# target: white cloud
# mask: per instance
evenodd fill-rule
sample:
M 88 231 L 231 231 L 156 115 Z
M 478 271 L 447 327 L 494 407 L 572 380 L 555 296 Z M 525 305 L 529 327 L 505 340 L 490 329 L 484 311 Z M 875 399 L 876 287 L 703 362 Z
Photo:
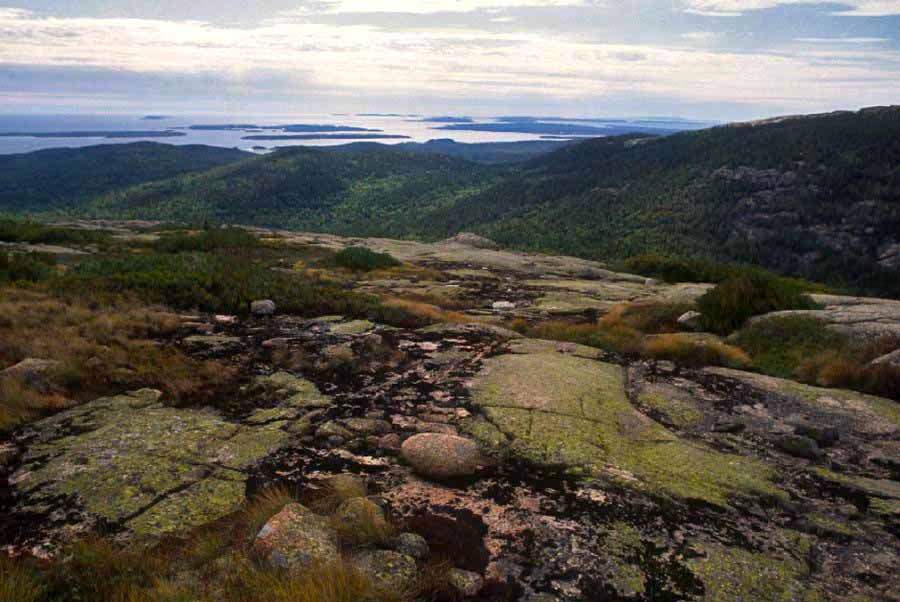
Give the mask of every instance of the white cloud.
M 444 12 L 469 12 L 481 10 L 538 7 L 555 7 L 578 6 L 590 4 L 590 0 L 320 0 L 315 7 L 302 10 L 306 12 L 315 12 L 323 9 L 330 12 L 347 13 L 405 13 L 426 14 Z
M 78 68 L 152 74 L 156 77 L 210 74 L 253 87 L 260 74 L 273 74 L 268 80 L 282 94 L 299 100 L 314 94 L 361 97 L 370 96 L 402 98 L 425 96 L 456 99 L 540 97 L 548 102 L 571 99 L 600 100 L 609 95 L 653 95 L 688 102 L 739 102 L 815 109 L 841 100 L 871 104 L 885 103 L 900 96 L 900 80 L 897 76 L 898 52 L 845 44 L 838 53 L 823 46 L 782 53 L 723 52 L 708 48 L 676 48 L 643 44 L 614 44 L 528 31 L 489 34 L 481 30 L 456 27 L 394 30 L 372 26 L 283 21 L 262 23 L 254 27 L 223 26 L 196 21 L 44 17 L 23 11 L 0 11 L 0 64 L 27 67 Z M 864 97 L 860 97 L 860 81 L 865 81 Z
M 718 38 L 722 35 L 718 32 L 704 31 L 694 31 L 692 32 L 688 32 L 681 34 L 681 38 L 694 42 L 709 42 Z
M 724 17 L 739 16 L 749 11 L 774 8 L 780 5 L 819 5 L 828 6 L 829 14 L 855 16 L 881 16 L 900 15 L 900 0 L 747 0 L 682 0 L 682 4 L 687 12 L 709 16 Z M 834 5 L 846 7 L 835 10 Z
M 886 38 L 866 37 L 849 37 L 831 38 L 809 37 L 803 38 L 795 38 L 794 41 L 797 42 L 811 44 L 881 44 L 890 41 Z

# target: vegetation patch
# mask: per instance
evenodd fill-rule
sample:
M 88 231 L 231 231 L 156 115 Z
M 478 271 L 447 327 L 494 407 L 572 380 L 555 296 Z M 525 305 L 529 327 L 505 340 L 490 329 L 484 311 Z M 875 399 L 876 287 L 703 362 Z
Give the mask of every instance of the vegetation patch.
M 354 271 L 368 272 L 374 270 L 391 268 L 401 266 L 400 262 L 389 254 L 375 252 L 365 247 L 354 246 L 346 248 L 335 254 L 333 261 L 336 266 Z
M 157 251 L 169 253 L 192 252 L 209 252 L 221 249 L 242 249 L 258 247 L 261 243 L 260 239 L 248 231 L 241 228 L 213 228 L 194 233 L 186 232 L 180 232 L 164 234 L 152 245 Z
M 698 299 L 697 305 L 701 314 L 704 327 L 713 332 L 727 334 L 739 328 L 751 317 L 777 311 L 801 309 L 816 309 L 816 305 L 808 295 L 799 287 L 791 283 L 771 278 L 759 277 L 741 277 L 724 281 Z

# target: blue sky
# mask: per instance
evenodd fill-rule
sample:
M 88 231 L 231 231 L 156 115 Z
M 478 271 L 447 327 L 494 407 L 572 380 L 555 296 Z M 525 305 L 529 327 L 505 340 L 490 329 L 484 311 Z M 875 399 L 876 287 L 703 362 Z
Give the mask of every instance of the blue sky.
M 725 120 L 900 103 L 900 0 L 849 0 L 835 4 L 801 0 L 281 0 L 155 0 L 0 0 L 0 112 L 95 112 L 298 113 L 374 111 L 437 114 L 531 114 L 583 116 L 668 115 Z

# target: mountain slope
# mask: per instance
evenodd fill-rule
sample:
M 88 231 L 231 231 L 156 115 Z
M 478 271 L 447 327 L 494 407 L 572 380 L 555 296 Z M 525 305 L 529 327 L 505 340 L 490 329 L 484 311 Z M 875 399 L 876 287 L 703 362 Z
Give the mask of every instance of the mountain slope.
M 130 144 L 106 145 L 72 149 L 54 149 L 15 155 L 0 155 L 0 212 L 35 212 L 78 207 L 87 200 L 113 190 L 122 189 L 147 181 L 169 178 L 194 171 L 202 171 L 253 156 L 237 150 L 203 146 L 175 146 L 144 142 Z
M 316 229 L 356 235 L 428 235 L 429 213 L 446 206 L 451 206 L 495 180 L 501 168 L 478 165 L 464 160 L 436 154 L 416 154 L 379 145 L 355 145 L 338 149 L 286 148 L 269 155 L 199 174 L 191 174 L 166 181 L 149 183 L 104 196 L 93 204 L 93 215 L 109 217 L 135 217 L 153 219 L 212 220 L 303 229 Z
M 653 139 L 613 138 L 589 141 L 532 161 L 520 172 L 432 217 L 443 235 L 470 228 L 511 246 L 603 258 L 620 258 L 648 252 L 756 263 L 786 272 L 876 292 L 900 294 L 897 271 L 900 267 L 900 108 L 885 108 L 729 126 Z

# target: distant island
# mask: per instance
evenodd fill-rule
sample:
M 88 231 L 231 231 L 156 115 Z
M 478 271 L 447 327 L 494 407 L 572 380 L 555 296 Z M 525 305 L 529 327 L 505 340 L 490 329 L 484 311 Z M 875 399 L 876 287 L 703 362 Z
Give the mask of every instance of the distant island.
M 384 130 L 359 127 L 328 124 L 299 124 L 277 125 L 235 124 L 215 124 L 211 125 L 191 125 L 188 129 L 196 131 L 252 131 L 275 130 L 290 132 L 379 132 Z
M 508 121 L 493 123 L 456 123 L 442 126 L 436 129 L 442 130 L 529 134 L 561 136 L 573 136 L 586 135 L 603 136 L 618 135 L 630 133 L 650 133 L 665 134 L 674 133 L 679 130 L 652 126 L 619 124 L 600 127 L 561 122 L 547 122 L 526 120 L 524 121 Z
M 182 137 L 187 135 L 182 132 L 168 130 L 165 131 L 77 131 L 55 132 L 0 132 L 0 137 L 5 138 L 19 137 L 38 138 L 97 138 L 116 139 L 139 138 L 161 138 Z
M 149 121 L 157 121 L 170 119 L 171 117 L 164 115 L 147 115 L 143 117 L 142 116 L 142 120 Z
M 267 141 L 290 140 L 373 140 L 396 139 L 409 139 L 409 136 L 401 135 L 377 134 L 351 134 L 298 134 L 290 135 L 268 134 L 244 136 L 242 140 Z
M 470 117 L 441 116 L 432 117 L 424 118 L 418 121 L 424 122 L 437 123 L 474 123 L 474 120 Z

